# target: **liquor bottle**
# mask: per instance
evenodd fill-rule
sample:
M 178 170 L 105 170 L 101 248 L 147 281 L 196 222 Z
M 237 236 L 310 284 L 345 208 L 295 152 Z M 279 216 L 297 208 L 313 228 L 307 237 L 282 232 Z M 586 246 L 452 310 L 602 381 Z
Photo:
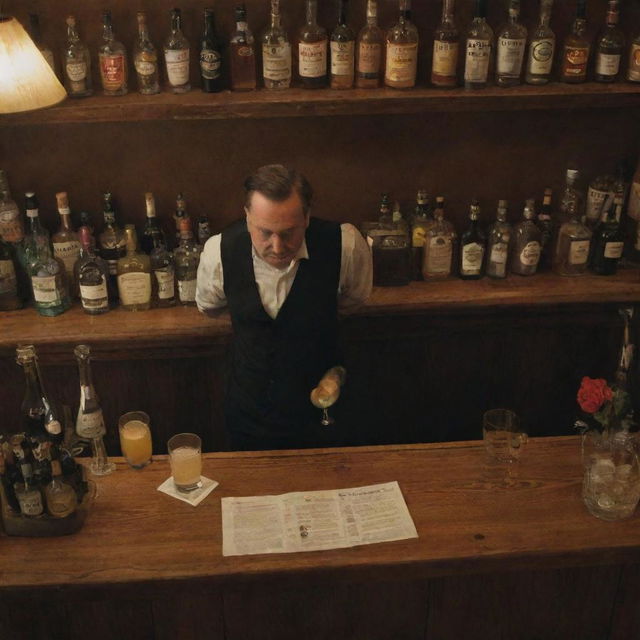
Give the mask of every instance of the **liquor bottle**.
M 416 207 L 410 222 L 411 230 L 412 276 L 412 280 L 423 280 L 422 269 L 424 254 L 424 247 L 427 231 L 430 225 L 433 224 L 433 216 L 430 208 L 429 197 L 425 189 L 420 189 L 417 194 Z
M 382 54 L 384 42 L 384 33 L 379 27 L 377 21 L 377 0 L 367 0 L 366 17 L 366 24 L 359 32 L 356 45 L 356 87 L 361 88 L 376 88 L 380 86 L 381 77 Z
M 42 55 L 50 66 L 55 75 L 56 71 L 55 62 L 53 53 L 50 47 L 49 47 L 42 41 L 39 18 L 38 14 L 34 13 L 29 13 L 30 29 L 30 34 L 31 38 Z
M 18 269 L 17 260 L 14 248 L 0 237 L 0 311 L 8 311 L 18 309 L 22 307 L 22 302 L 18 294 L 17 275 Z
M 454 20 L 454 0 L 443 0 L 443 4 L 441 20 L 434 33 L 433 55 L 431 77 L 431 82 L 434 86 L 451 88 L 457 86 L 457 70 L 459 33 Z
M 581 217 L 584 207 L 584 196 L 582 191 L 579 186 L 579 181 L 580 175 L 578 170 L 570 168 L 566 170 L 566 181 L 564 190 L 561 197 L 560 204 L 561 223 L 568 221 L 574 214 Z M 570 207 L 573 202 L 573 207 L 570 212 Z
M 285 89 L 290 87 L 292 71 L 291 56 L 291 46 L 286 31 L 281 25 L 280 6 L 279 0 L 271 0 L 271 20 L 270 25 L 263 34 L 262 39 L 263 74 L 265 89 Z
M 185 218 L 189 218 L 189 215 L 186 210 L 186 202 L 184 197 L 182 193 L 179 193 L 176 198 L 176 210 L 174 214 L 174 220 L 176 229 L 175 236 L 175 243 L 176 248 L 180 243 L 180 221 Z
M 7 175 L 5 171 L 0 168 L 0 236 L 7 242 L 14 244 L 21 243 L 24 238 L 24 228 L 22 219 L 17 205 L 11 196 Z
M 151 192 L 145 193 L 146 213 L 146 220 L 140 240 L 140 247 L 143 252 L 149 255 L 156 245 L 157 241 L 166 246 L 166 240 L 163 232 L 158 223 L 156 215 L 155 200 Z
M 326 83 L 327 67 L 327 52 L 328 40 L 326 30 L 317 23 L 317 0 L 307 0 L 306 9 L 306 22 L 299 31 L 298 42 L 298 71 L 303 87 L 311 89 L 324 87 Z
M 346 18 L 348 5 L 348 0 L 338 0 L 338 22 L 335 28 L 331 34 L 330 43 L 330 66 L 331 70 L 330 75 L 330 86 L 334 89 L 345 89 L 352 88 L 354 83 L 355 45 L 355 37 L 353 32 L 347 24 Z
M 61 260 L 54 257 L 48 244 L 38 248 L 38 254 L 30 266 L 30 279 L 35 307 L 39 314 L 45 316 L 57 316 L 71 307 L 67 277 L 65 266 Z
M 75 512 L 77 508 L 77 495 L 74 488 L 63 479 L 60 460 L 52 460 L 51 465 L 52 480 L 45 486 L 45 494 L 47 511 L 53 518 L 63 518 L 68 516 Z
M 65 87 L 69 96 L 76 98 L 91 96 L 93 92 L 92 85 L 91 62 L 88 47 L 81 41 L 76 28 L 76 20 L 74 16 L 70 15 L 66 18 L 67 30 L 67 40 L 65 48 L 62 53 L 62 61 L 63 75 Z
M 256 88 L 256 63 L 254 45 L 254 38 L 248 26 L 245 5 L 243 4 L 235 7 L 236 29 L 232 35 L 230 41 L 230 58 L 231 86 L 232 90 L 252 90 Z
M 40 490 L 33 481 L 33 477 L 32 465 L 27 462 L 20 465 L 23 482 L 16 483 L 14 487 L 15 493 L 19 503 L 22 515 L 28 517 L 35 517 L 41 515 L 44 510 L 43 499 Z
M 109 312 L 109 304 L 107 283 L 109 275 L 109 267 L 106 261 L 95 253 L 95 242 L 89 227 L 85 225 L 81 228 L 79 233 L 81 248 L 81 254 L 75 266 L 75 277 L 79 285 L 80 298 L 83 309 L 87 314 L 96 315 Z
M 14 484 L 21 481 L 22 477 L 18 466 L 15 462 L 10 448 L 6 445 L 4 446 L 0 445 L 0 481 L 2 484 L 6 501 L 6 505 L 13 514 L 21 513 L 19 503 L 15 494 Z
M 60 226 L 57 231 L 52 237 L 52 241 L 54 256 L 63 262 L 67 276 L 70 288 L 70 293 L 75 296 L 77 292 L 77 282 L 74 275 L 74 267 L 80 255 L 80 243 L 77 235 L 72 226 L 71 219 L 71 212 L 69 207 L 68 196 L 66 192 L 60 192 L 56 194 L 57 207 L 60 217 Z
M 599 82 L 613 82 L 617 79 L 620 69 L 620 65 L 625 42 L 624 33 L 618 28 L 619 16 L 619 5 L 618 0 L 609 0 L 606 18 L 606 25 L 596 44 L 596 55 L 595 74 L 594 79 Z
M 208 218 L 205 216 L 199 216 L 197 223 L 197 241 L 203 248 L 207 241 L 212 235 Z
M 103 27 L 103 42 L 98 51 L 99 57 L 100 71 L 104 95 L 113 96 L 127 94 L 127 74 L 128 72 L 126 50 L 123 44 L 116 40 L 113 32 L 111 10 L 105 10 L 102 15 Z
M 576 200 L 571 199 L 567 201 L 566 208 L 569 220 L 561 225 L 558 235 L 554 256 L 553 267 L 554 271 L 560 275 L 567 276 L 575 276 L 584 275 L 587 270 L 592 232 L 580 222 L 579 215 L 576 205 Z
M 466 89 L 479 89 L 486 88 L 492 49 L 494 45 L 494 34 L 486 19 L 487 11 L 487 0 L 476 0 L 475 9 L 475 16 L 470 25 L 466 39 L 466 49 L 464 79 L 464 85 Z
M 167 90 L 172 93 L 185 93 L 190 91 L 189 71 L 190 55 L 189 43 L 183 34 L 181 24 L 181 12 L 179 8 L 175 8 L 170 11 L 171 19 L 171 29 L 170 34 L 164 44 L 164 52 L 166 69 L 167 85 Z
M 386 45 L 385 85 L 394 88 L 409 88 L 414 87 L 416 82 L 417 60 L 419 37 L 417 28 L 410 22 L 410 13 L 411 9 L 410 0 L 399 0 L 400 14 L 398 23 L 387 32 Z
M 513 241 L 513 237 L 511 225 L 507 221 L 507 200 L 499 200 L 496 216 L 496 221 L 490 226 L 488 234 L 487 257 L 486 275 L 493 278 L 506 278 L 508 259 Z
M 386 193 L 382 193 L 381 200 L 379 208 L 379 215 L 378 220 L 379 224 L 384 225 L 391 225 L 392 221 L 391 205 L 389 195 Z
M 578 0 L 577 5 L 576 19 L 573 21 L 572 32 L 565 38 L 563 49 L 561 73 L 561 80 L 568 83 L 580 83 L 586 81 L 587 71 L 590 49 L 590 43 L 586 35 L 586 0 Z
M 149 256 L 137 250 L 137 241 L 135 228 L 134 224 L 127 224 L 125 228 L 126 248 L 126 255 L 117 260 L 117 273 L 118 291 L 123 309 L 131 311 L 149 310 L 151 302 L 151 270 Z
M 106 433 L 106 428 L 102 409 L 98 395 L 95 389 L 90 362 L 91 353 L 88 345 L 81 344 L 75 347 L 74 352 L 77 362 L 79 371 L 80 393 L 80 400 L 76 423 L 76 433 L 81 440 L 91 440 L 93 455 L 90 470 L 95 475 L 106 475 L 115 470 L 115 464 L 108 461 L 104 447 L 103 438 Z
M 27 192 L 25 195 L 25 207 L 27 219 L 29 222 L 29 228 L 23 243 L 23 254 L 25 267 L 27 271 L 37 258 L 40 248 L 44 246 L 49 246 L 50 240 L 49 232 L 42 226 L 39 217 L 39 203 L 34 192 Z
M 199 54 L 200 64 L 200 74 L 203 92 L 219 92 L 224 88 L 224 84 L 222 70 L 223 48 L 223 42 L 216 33 L 215 24 L 214 12 L 213 8 L 204 8 L 204 28 L 200 44 L 200 50 Z
M 157 307 L 168 307 L 176 305 L 175 282 L 175 272 L 173 256 L 160 241 L 157 237 L 154 240 L 156 244 L 149 257 L 154 280 L 154 302 Z
M 629 51 L 627 73 L 626 77 L 629 82 L 640 82 L 640 32 L 634 39 L 631 44 Z
M 507 87 L 518 85 L 520 81 L 527 37 L 527 29 L 520 23 L 520 0 L 509 0 L 509 19 L 499 32 L 497 38 L 497 51 L 496 82 L 498 86 Z
M 605 205 L 609 195 L 613 190 L 615 179 L 612 175 L 605 174 L 596 177 L 589 185 L 587 192 L 585 215 L 585 224 L 591 229 L 595 228 L 602 219 Z
M 484 233 L 480 227 L 479 219 L 480 209 L 478 201 L 474 200 L 470 206 L 470 224 L 466 231 L 461 235 L 460 244 L 460 251 L 459 274 L 462 279 L 477 279 L 481 278 L 483 274 L 484 258 L 486 246 L 486 238 Z
M 159 93 L 159 75 L 157 50 L 151 41 L 149 36 L 145 12 L 137 12 L 138 38 L 134 47 L 134 65 L 136 70 L 138 91 L 144 95 L 150 95 Z
M 549 25 L 553 4 L 553 0 L 540 0 L 540 8 L 539 21 L 538 25 L 532 33 L 529 45 L 529 52 L 525 76 L 525 80 L 528 84 L 537 85 L 548 84 L 550 77 L 553 63 L 553 59 L 555 48 L 555 35 Z
M 436 200 L 436 207 L 434 213 L 434 221 L 428 228 L 425 239 L 422 271 L 425 282 L 447 278 L 451 275 L 453 260 L 453 252 L 456 236 L 453 226 L 444 217 L 444 199 L 441 195 Z
M 555 236 L 555 226 L 552 214 L 552 191 L 549 187 L 544 190 L 543 203 L 537 218 L 537 225 L 541 232 L 541 254 L 539 267 L 550 267 L 552 259 Z
M 197 273 L 202 247 L 193 241 L 193 235 L 191 229 L 191 223 L 189 218 L 185 217 L 180 220 L 180 245 L 175 249 L 174 254 L 175 271 L 178 287 L 179 300 L 182 305 L 195 305 L 195 300 Z
M 100 234 L 98 238 L 101 256 L 107 263 L 109 267 L 109 296 L 111 300 L 116 300 L 118 296 L 117 275 L 117 261 L 126 254 L 126 240 L 124 232 L 117 224 L 112 199 L 112 194 L 106 191 L 103 195 L 103 212 L 105 228 Z
M 599 275 L 612 275 L 616 273 L 619 260 L 622 256 L 624 245 L 624 231 L 621 224 L 621 217 L 624 201 L 624 194 L 621 190 L 615 194 L 612 204 L 593 234 L 593 247 L 590 260 L 590 267 L 593 272 Z
M 524 219 L 514 227 L 514 239 L 510 265 L 512 273 L 525 276 L 535 274 L 537 270 L 541 254 L 541 245 L 542 235 L 540 230 L 535 223 L 535 203 L 533 199 L 526 200 L 526 202 L 523 214 Z
M 401 211 L 399 202 L 395 201 L 393 206 L 392 215 L 392 228 L 397 230 L 401 230 L 406 236 L 408 241 L 409 231 L 409 227 Z

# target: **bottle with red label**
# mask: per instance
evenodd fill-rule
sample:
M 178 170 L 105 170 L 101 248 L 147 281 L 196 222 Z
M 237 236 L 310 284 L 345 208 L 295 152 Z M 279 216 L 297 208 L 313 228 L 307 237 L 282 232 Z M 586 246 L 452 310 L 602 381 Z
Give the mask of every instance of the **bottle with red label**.
M 586 35 L 586 0 L 578 0 L 576 18 L 573 24 L 572 31 L 565 40 L 563 49 L 561 75 L 561 81 L 569 83 L 580 83 L 586 81 L 587 73 L 587 68 L 590 50 L 590 42 Z
M 98 49 L 100 73 L 103 87 L 104 95 L 114 96 L 119 95 L 123 95 L 127 93 L 127 58 L 125 46 L 115 39 L 113 29 L 111 11 L 106 9 L 102 14 L 103 26 L 103 43 Z

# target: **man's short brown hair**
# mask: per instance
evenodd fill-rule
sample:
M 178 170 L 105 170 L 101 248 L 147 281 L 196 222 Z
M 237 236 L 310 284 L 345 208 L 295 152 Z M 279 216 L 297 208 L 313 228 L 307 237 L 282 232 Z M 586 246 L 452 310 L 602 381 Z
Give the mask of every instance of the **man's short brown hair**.
M 258 192 L 270 200 L 277 202 L 281 202 L 289 198 L 295 189 L 301 200 L 304 214 L 307 215 L 310 209 L 313 192 L 311 186 L 305 176 L 295 170 L 276 164 L 262 166 L 244 181 L 246 196 L 245 207 L 249 209 L 253 192 Z

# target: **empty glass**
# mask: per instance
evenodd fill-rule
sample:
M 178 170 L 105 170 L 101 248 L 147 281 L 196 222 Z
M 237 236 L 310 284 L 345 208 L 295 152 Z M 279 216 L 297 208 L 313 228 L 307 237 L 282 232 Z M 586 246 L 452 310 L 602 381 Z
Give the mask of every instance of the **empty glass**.
M 511 463 L 518 460 L 527 441 L 527 434 L 523 431 L 519 417 L 512 410 L 499 408 L 486 411 L 483 417 L 483 438 L 485 449 L 490 459 L 501 462 Z

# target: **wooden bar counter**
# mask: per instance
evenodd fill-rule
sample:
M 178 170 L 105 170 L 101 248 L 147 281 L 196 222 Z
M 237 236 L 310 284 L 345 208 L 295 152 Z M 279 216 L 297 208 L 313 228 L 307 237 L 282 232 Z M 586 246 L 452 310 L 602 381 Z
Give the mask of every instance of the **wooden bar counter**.
M 0 638 L 156 638 L 259 639 L 316 638 L 362 639 L 523 638 L 638 638 L 640 633 L 640 516 L 616 523 L 601 522 L 586 511 L 581 499 L 580 440 L 576 437 L 531 439 L 518 469 L 507 478 L 501 470 L 487 466 L 481 442 L 268 452 L 205 454 L 203 474 L 221 483 L 196 509 L 155 490 L 169 474 L 167 459 L 160 455 L 143 471 L 132 471 L 118 458 L 114 475 L 96 479 L 99 494 L 83 530 L 69 537 L 44 539 L 0 537 Z M 220 497 L 277 494 L 293 491 L 346 488 L 397 480 L 419 533 L 417 539 L 330 551 L 223 558 Z

